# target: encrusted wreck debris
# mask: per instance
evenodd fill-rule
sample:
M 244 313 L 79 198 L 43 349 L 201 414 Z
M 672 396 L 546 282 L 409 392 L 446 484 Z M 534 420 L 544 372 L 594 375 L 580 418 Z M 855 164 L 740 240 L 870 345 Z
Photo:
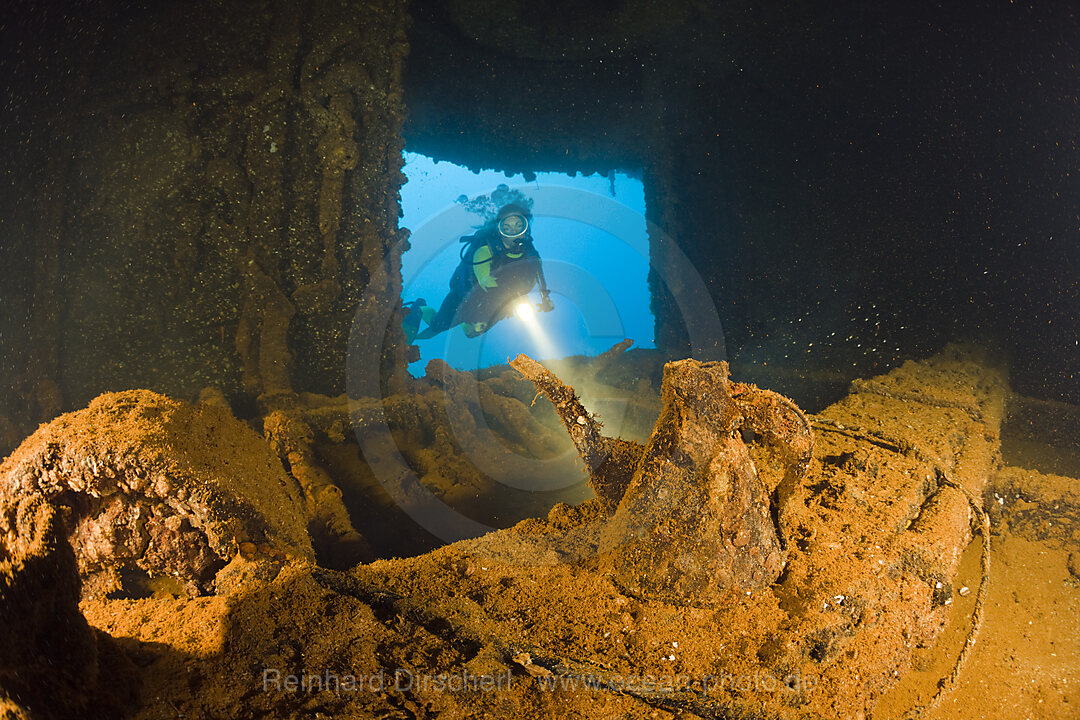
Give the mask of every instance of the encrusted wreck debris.
M 764 717 L 857 717 L 872 711 L 879 698 L 910 666 L 913 648 L 931 644 L 945 623 L 960 555 L 971 539 L 971 502 L 998 463 L 998 431 L 1005 388 L 1000 375 L 953 350 L 922 363 L 909 363 L 809 420 L 817 439 L 805 474 L 801 474 L 799 447 L 808 449 L 809 432 L 799 431 L 798 414 L 785 403 L 762 393 L 760 403 L 787 410 L 767 413 L 782 427 L 791 427 L 789 447 L 777 454 L 765 435 L 747 448 L 767 487 L 781 487 L 785 477 L 798 478 L 786 494 L 778 526 L 787 544 L 787 565 L 776 583 L 757 589 L 731 589 L 710 607 L 697 607 L 683 597 L 661 598 L 634 591 L 609 573 L 602 542 L 613 520 L 601 503 L 556 507 L 545 521 L 527 521 L 511 529 L 445 548 L 420 558 L 372 565 L 354 571 L 364 586 L 410 598 L 401 609 L 424 607 L 425 622 L 449 617 L 464 648 L 475 642 L 504 661 L 527 654 L 531 676 L 543 668 L 578 688 L 584 683 L 635 698 L 642 704 L 632 715 L 659 706 L 705 716 L 749 714 Z M 654 691 L 626 686 L 626 677 L 688 678 L 686 685 Z M 590 416 L 563 397 L 575 439 L 591 436 Z M 572 702 L 568 692 L 550 703 Z M 710 678 L 734 680 L 709 687 Z
M 17 515 L 18 532 L 5 531 L 0 546 L 0 624 L 4 629 L 4 641 L 0 643 L 0 718 L 26 718 L 19 705 L 48 708 L 52 717 L 77 717 L 85 707 L 85 700 L 96 688 L 100 674 L 98 637 L 80 612 L 77 604 L 80 590 L 76 561 L 70 545 L 63 539 L 57 510 L 38 494 L 19 503 Z
M 570 389 L 526 357 L 514 363 L 550 394 L 582 454 L 599 498 L 576 507 L 558 504 L 547 516 L 411 558 L 378 561 L 341 572 L 315 566 L 308 552 L 294 551 L 279 573 L 222 584 L 217 598 L 84 600 L 81 607 L 95 628 L 142 643 L 141 690 L 132 716 L 147 719 L 178 708 L 184 715 L 221 717 L 389 714 L 461 714 L 482 708 L 492 716 L 555 716 L 572 712 L 639 717 L 674 711 L 684 717 L 865 718 L 911 665 L 914 648 L 931 645 L 947 621 L 961 556 L 971 539 L 978 499 L 997 466 L 1004 385 L 999 374 L 954 350 L 856 386 L 848 397 L 815 416 L 805 416 L 790 402 L 770 392 L 729 381 L 726 364 L 683 361 L 666 365 L 662 413 L 647 444 L 608 440 Z M 266 683 L 266 672 L 303 677 L 384 677 L 385 683 L 367 692 L 288 692 Z M 5 469 L 32 468 L 40 438 L 21 449 Z M 196 656 L 203 683 L 174 681 Z M 80 471 L 57 492 L 57 498 L 96 477 Z M 88 444 L 69 438 L 67 456 L 89 457 Z M 6 497 L 41 497 L 42 492 L 24 483 Z M 288 446 L 284 455 L 305 463 L 303 447 Z M 93 456 L 100 466 L 121 468 L 114 457 Z M 495 695 L 477 685 L 492 682 L 503 679 Z M 965 581 L 985 594 L 985 579 Z M 4 546 L 19 551 L 10 530 Z M 117 400 L 92 406 L 101 414 Z M 464 691 L 446 691 L 455 677 Z M 303 507 L 298 491 L 290 507 Z
M 785 554 L 769 498 L 775 492 L 782 506 L 806 470 L 813 448 L 813 434 L 807 419 L 792 402 L 777 394 L 729 381 L 726 362 L 700 363 L 690 359 L 666 365 L 662 391 L 663 409 L 647 445 L 601 436 L 597 420 L 581 407 L 574 392 L 528 356 L 520 355 L 510 364 L 535 382 L 556 407 L 587 466 L 593 487 L 605 507 L 615 513 L 600 535 L 599 549 L 614 577 L 629 591 L 691 604 L 707 604 L 731 589 L 755 589 L 774 583 L 783 568 Z M 781 450 L 789 465 L 783 484 L 768 488 L 756 469 L 742 439 L 742 432 L 758 435 Z
M 264 553 L 314 559 L 303 500 L 298 485 L 284 470 L 267 443 L 226 409 L 214 404 L 193 406 L 144 390 L 101 395 L 86 409 L 61 416 L 38 430 L 0 465 L 0 533 L 10 537 L 26 534 L 24 506 L 44 501 L 61 510 L 67 537 L 75 551 L 85 596 L 95 596 L 121 589 L 124 575 L 140 571 L 152 578 L 174 578 L 192 595 L 213 591 L 215 574 L 240 551 L 262 549 Z

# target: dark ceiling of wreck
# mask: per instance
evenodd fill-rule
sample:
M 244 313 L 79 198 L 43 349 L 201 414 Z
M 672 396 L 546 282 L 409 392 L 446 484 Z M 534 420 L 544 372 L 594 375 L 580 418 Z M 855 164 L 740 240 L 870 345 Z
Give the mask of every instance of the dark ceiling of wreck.
M 677 242 L 703 276 L 721 314 L 730 354 L 766 346 L 783 334 L 811 366 L 854 374 L 925 353 L 952 339 L 968 338 L 1007 347 L 1017 388 L 1030 394 L 1079 400 L 1080 220 L 1075 198 L 1080 195 L 1080 157 L 1075 138 L 1079 22 L 1071 10 L 997 3 L 915 7 L 905 3 L 656 3 L 629 0 L 592 5 L 501 2 L 415 2 L 406 79 L 406 145 L 413 150 L 478 169 L 602 172 L 617 167 L 644 171 L 650 219 Z M 678 326 L 677 312 L 653 294 L 658 323 Z M 678 346 L 679 334 L 659 326 L 658 340 Z

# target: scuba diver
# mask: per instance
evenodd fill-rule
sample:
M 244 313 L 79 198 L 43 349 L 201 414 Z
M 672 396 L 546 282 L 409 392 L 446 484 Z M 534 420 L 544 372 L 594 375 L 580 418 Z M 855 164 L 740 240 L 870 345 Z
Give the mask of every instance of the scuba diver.
M 498 321 L 510 315 L 521 301 L 534 287 L 539 286 L 541 301 L 536 309 L 547 312 L 553 309 L 543 272 L 541 259 L 534 247 L 530 231 L 531 214 L 522 204 L 512 203 L 503 206 L 494 219 L 481 226 L 473 235 L 462 237 L 461 261 L 450 279 L 449 292 L 437 311 L 421 299 L 404 304 L 408 311 L 403 321 L 407 342 L 412 343 L 414 339 L 430 339 L 459 323 L 467 337 L 476 337 L 491 329 Z M 419 328 L 422 319 L 428 326 L 421 332 Z

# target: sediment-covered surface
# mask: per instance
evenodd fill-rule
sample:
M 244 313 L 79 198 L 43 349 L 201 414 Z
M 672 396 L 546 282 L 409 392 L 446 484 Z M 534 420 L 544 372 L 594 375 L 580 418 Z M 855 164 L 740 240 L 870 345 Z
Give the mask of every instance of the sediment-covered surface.
M 986 719 L 1017 717 L 1065 719 L 1075 717 L 1080 695 L 1080 685 L 1075 679 L 1080 662 L 1080 629 L 1075 621 L 1080 614 L 1080 539 L 1077 535 L 1080 478 L 1053 475 L 1009 464 L 994 475 L 983 493 L 992 525 L 992 562 L 983 629 L 954 690 L 943 698 L 936 710 L 923 715 L 937 720 Z M 955 585 L 959 588 L 949 627 L 933 647 L 916 649 L 913 671 L 903 678 L 877 708 L 874 717 L 895 720 L 910 717 L 911 709 L 924 707 L 957 654 L 969 629 L 980 571 L 978 541 L 964 555 Z
M 76 714 L 85 707 L 85 699 L 95 688 L 99 674 L 97 637 L 78 609 L 79 581 L 74 554 L 63 536 L 57 510 L 39 496 L 21 504 L 18 520 L 19 533 L 5 532 L 0 550 L 0 624 L 4 629 L 4 642 L 0 644 L 0 716 L 21 718 L 20 704 L 31 707 L 46 705 L 56 714 Z
M 113 637 L 135 665 L 124 670 L 139 693 L 131 714 L 145 719 L 176 711 L 188 717 L 306 716 L 315 713 L 369 717 L 567 716 L 690 717 L 870 717 L 887 691 L 894 690 L 879 712 L 928 707 L 942 677 L 966 690 L 965 673 L 994 662 L 979 650 L 991 634 L 990 649 L 1009 646 L 987 629 L 1008 611 L 1000 590 L 983 597 L 982 538 L 968 546 L 980 524 L 977 498 L 1002 496 L 994 521 L 996 530 L 1034 532 L 1033 514 L 1009 499 L 1027 482 L 1019 470 L 999 468 L 998 437 L 1005 388 L 1000 375 L 955 349 L 856 386 L 845 400 L 809 418 L 815 439 L 813 457 L 776 515 L 786 558 L 778 582 L 748 589 L 736 583 L 707 597 L 657 597 L 629 589 L 606 561 L 603 540 L 617 514 L 594 499 L 576 507 L 560 504 L 545 517 L 411 558 L 377 561 L 342 572 L 321 568 L 300 557 L 268 569 L 256 559 L 234 557 L 218 595 L 202 598 L 84 599 L 80 606 L 92 625 Z M 789 458 L 754 433 L 740 433 L 758 478 L 771 487 L 782 482 Z M 1017 542 L 1074 542 L 1067 530 L 1060 536 L 1008 536 L 1003 563 L 1021 562 Z M 1051 514 L 1068 504 L 1066 480 L 1037 485 Z M 971 636 L 972 615 L 983 624 L 979 642 L 955 678 L 956 659 Z M 1070 600 L 1055 600 L 1052 621 L 1061 622 Z M 918 678 L 923 671 L 924 687 L 906 691 L 899 679 Z M 927 716 L 950 717 L 950 696 Z M 948 623 L 940 656 L 934 642 Z M 1072 558 L 1060 552 L 1065 580 Z M 674 410 L 668 397 L 662 419 Z
M 212 591 L 216 574 L 236 553 L 262 547 L 264 551 L 314 560 L 302 491 L 261 437 L 219 405 L 189 405 L 145 390 L 103 394 L 83 410 L 69 413 L 40 428 L 0 465 L 0 531 L 10 538 L 33 534 L 28 507 L 45 502 L 63 514 L 56 519 L 75 552 L 84 596 L 102 595 L 122 589 L 125 574 L 142 572 L 152 578 L 173 578 L 192 595 Z

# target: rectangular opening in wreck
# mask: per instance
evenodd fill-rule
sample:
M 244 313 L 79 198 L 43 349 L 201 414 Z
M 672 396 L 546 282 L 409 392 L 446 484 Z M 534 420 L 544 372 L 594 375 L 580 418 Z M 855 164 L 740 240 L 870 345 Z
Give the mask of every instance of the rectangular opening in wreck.
M 495 365 L 523 352 L 539 359 L 580 355 L 595 356 L 627 337 L 639 348 L 654 348 L 654 325 L 648 288 L 649 244 L 645 216 L 645 193 L 640 179 L 621 171 L 585 176 L 546 172 L 513 175 L 491 170 L 476 172 L 455 164 L 406 151 L 404 171 L 408 180 L 401 190 L 402 226 L 410 230 L 410 249 L 402 255 L 403 301 L 415 311 L 414 320 L 425 314 L 429 320 L 447 296 L 450 279 L 468 252 L 461 238 L 471 235 L 510 198 L 532 203 L 530 233 L 542 262 L 542 276 L 550 293 L 550 310 L 546 310 L 539 282 L 526 298 L 533 311 L 531 318 L 513 313 L 471 338 L 460 325 L 425 339 L 426 320 L 419 323 L 419 359 L 409 366 L 412 373 L 420 376 L 427 362 L 439 357 L 457 369 L 470 370 Z

